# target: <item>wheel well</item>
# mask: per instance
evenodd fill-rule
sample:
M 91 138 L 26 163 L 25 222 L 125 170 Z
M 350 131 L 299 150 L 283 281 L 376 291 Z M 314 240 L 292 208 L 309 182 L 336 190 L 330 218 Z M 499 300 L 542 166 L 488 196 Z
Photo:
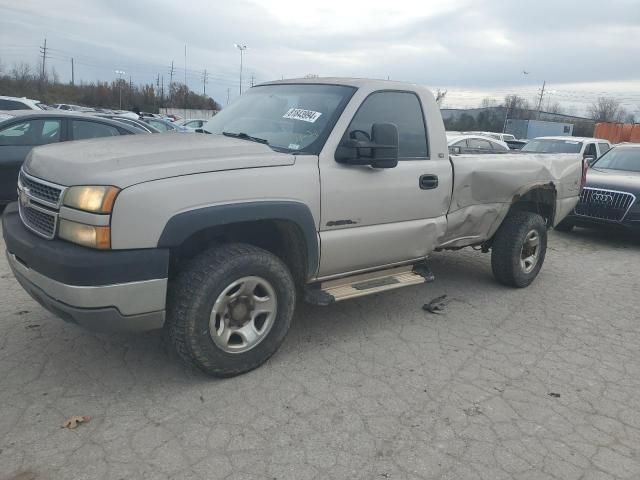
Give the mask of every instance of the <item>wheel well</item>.
M 514 197 L 509 213 L 515 211 L 526 211 L 539 214 L 544 218 L 548 228 L 552 226 L 555 215 L 556 200 L 557 194 L 554 184 L 548 184 L 536 187 L 521 195 Z
M 173 278 L 186 262 L 205 250 L 215 245 L 231 243 L 246 243 L 267 250 L 279 258 L 287 265 L 297 285 L 303 285 L 307 276 L 307 250 L 305 237 L 301 229 L 294 222 L 286 220 L 258 220 L 256 221 L 244 222 L 215 226 L 198 231 L 187 238 L 179 246 L 171 248 L 169 278 Z

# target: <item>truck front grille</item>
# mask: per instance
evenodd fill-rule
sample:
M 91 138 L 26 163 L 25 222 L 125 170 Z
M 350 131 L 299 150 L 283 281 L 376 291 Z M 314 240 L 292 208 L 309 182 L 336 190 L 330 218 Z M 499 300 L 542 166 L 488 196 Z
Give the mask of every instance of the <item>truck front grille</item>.
M 53 239 L 55 235 L 57 222 L 57 213 L 32 205 L 23 205 L 21 201 L 19 204 L 19 212 L 22 220 L 26 227 L 38 234 L 48 239 Z
M 18 199 L 19 213 L 23 223 L 28 229 L 41 236 L 48 239 L 53 239 L 56 234 L 60 204 L 64 195 L 65 187 L 53 184 L 31 176 L 22 171 L 19 173 L 18 186 Z
M 632 194 L 625 192 L 585 187 L 582 191 L 579 202 L 575 209 L 575 215 L 596 219 L 617 222 L 621 222 L 637 198 Z
M 60 200 L 63 189 L 28 176 L 21 171 L 19 178 L 19 183 L 22 185 L 24 190 L 29 192 L 31 197 L 35 199 L 40 200 L 52 205 L 58 205 Z

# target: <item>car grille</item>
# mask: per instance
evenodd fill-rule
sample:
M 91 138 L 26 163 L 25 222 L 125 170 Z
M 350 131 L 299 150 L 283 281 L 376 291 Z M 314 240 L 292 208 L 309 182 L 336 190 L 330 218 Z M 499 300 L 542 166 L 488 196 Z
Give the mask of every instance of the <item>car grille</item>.
M 61 198 L 62 188 L 58 188 L 48 184 L 46 184 L 33 178 L 28 176 L 22 172 L 20 172 L 19 182 L 30 192 L 31 197 L 57 206 Z
M 24 206 L 20 203 L 19 207 L 19 211 L 23 222 L 28 228 L 42 236 L 49 239 L 54 238 L 56 230 L 57 218 L 56 212 L 50 212 L 44 209 L 32 206 Z
M 58 210 L 64 193 L 65 187 L 49 183 L 30 176 L 22 171 L 19 176 L 18 187 L 18 199 L 19 213 L 23 223 L 26 227 L 35 233 L 45 238 L 51 239 L 55 238 L 58 221 Z
M 590 188 L 586 187 L 582 191 L 579 202 L 575 209 L 575 215 L 609 221 L 621 222 L 637 198 L 629 193 L 603 189 Z

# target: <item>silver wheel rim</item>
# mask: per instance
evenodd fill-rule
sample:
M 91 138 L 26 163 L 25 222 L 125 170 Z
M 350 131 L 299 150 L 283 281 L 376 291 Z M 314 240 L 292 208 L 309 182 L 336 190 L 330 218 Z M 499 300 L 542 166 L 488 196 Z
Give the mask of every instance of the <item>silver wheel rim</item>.
M 531 230 L 526 236 L 521 250 L 520 261 L 521 267 L 525 274 L 531 273 L 537 265 L 539 258 L 539 251 L 540 237 L 537 230 Z
M 275 321 L 277 310 L 277 299 L 274 288 L 267 280 L 256 276 L 247 276 L 234 281 L 225 288 L 215 301 L 210 317 L 209 326 L 210 335 L 215 344 L 222 350 L 228 353 L 243 353 L 256 347 L 269 333 Z

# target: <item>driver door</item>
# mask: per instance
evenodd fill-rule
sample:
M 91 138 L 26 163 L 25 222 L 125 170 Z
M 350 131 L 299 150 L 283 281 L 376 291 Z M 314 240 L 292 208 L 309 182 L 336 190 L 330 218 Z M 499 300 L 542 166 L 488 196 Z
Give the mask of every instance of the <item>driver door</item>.
M 398 165 L 393 168 L 374 168 L 368 165 L 349 165 L 335 161 L 335 149 L 323 149 L 320 160 L 321 198 L 321 217 L 320 228 L 321 250 L 320 277 L 329 277 L 424 258 L 445 228 L 449 194 L 451 173 L 447 152 L 430 152 L 422 104 L 416 93 L 400 91 L 380 91 L 370 94 L 363 102 L 343 135 L 343 139 L 354 138 L 361 140 L 370 138 L 373 123 L 392 123 L 398 127 Z M 448 158 L 439 162 L 431 158 Z

